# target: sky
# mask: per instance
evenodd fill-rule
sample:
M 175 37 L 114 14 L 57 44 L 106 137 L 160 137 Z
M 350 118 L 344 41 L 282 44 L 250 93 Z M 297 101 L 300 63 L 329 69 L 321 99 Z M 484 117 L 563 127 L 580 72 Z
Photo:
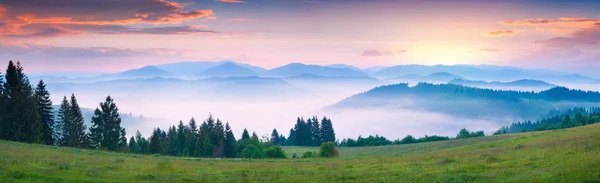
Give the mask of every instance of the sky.
M 500 1 L 452 0 L 102 0 L 0 0 L 0 60 L 21 60 L 28 72 L 82 71 L 87 72 L 113 72 L 150 65 L 187 61 L 211 61 L 230 60 L 260 66 L 268 69 L 295 62 L 324 65 L 331 64 L 348 64 L 364 68 L 374 66 L 387 66 L 405 64 L 443 65 L 464 64 L 488 64 L 561 70 L 600 76 L 596 71 L 600 64 L 600 1 L 580 1 L 504 0 Z

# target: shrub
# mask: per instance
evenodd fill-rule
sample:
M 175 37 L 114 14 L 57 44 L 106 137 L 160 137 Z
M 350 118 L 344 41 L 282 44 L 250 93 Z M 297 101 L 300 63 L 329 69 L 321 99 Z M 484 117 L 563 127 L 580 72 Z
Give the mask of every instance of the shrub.
M 322 157 L 335 157 L 339 156 L 339 152 L 337 148 L 333 142 L 326 142 L 322 143 L 319 149 L 319 155 Z
M 305 151 L 307 152 L 303 153 L 302 158 L 309 158 L 316 157 L 317 155 L 317 153 L 312 151 Z
M 287 158 L 287 157 L 283 149 L 279 146 L 273 146 L 268 148 L 267 148 L 265 152 L 265 156 L 268 158 Z
M 251 144 L 249 144 L 242 150 L 241 155 L 241 157 L 244 158 L 263 158 L 265 157 L 265 153 L 263 149 L 259 147 L 255 146 Z

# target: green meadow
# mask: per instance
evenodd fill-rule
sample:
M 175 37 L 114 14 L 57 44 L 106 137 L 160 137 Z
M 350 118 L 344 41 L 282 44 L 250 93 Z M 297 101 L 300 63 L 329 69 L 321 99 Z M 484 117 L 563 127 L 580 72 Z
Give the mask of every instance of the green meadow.
M 600 124 L 552 131 L 511 134 L 417 144 L 370 147 L 340 148 L 340 158 L 282 159 L 209 159 L 172 157 L 156 155 L 144 155 L 108 152 L 51 146 L 0 141 L 0 182 L 187 182 L 600 182 Z M 289 158 L 294 153 L 300 156 L 307 151 L 317 151 L 316 147 L 284 147 Z

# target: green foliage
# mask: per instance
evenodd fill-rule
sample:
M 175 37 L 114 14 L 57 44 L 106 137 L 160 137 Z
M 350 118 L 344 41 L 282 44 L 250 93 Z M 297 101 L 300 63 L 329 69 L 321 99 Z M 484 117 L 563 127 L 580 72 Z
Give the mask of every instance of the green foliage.
M 335 144 L 336 143 L 330 142 L 325 142 L 320 145 L 319 152 L 320 157 L 337 157 L 339 156 L 339 152 Z
M 40 121 L 40 117 L 37 110 L 36 99 L 34 92 L 27 76 L 23 72 L 23 68 L 19 61 L 15 64 L 10 60 L 5 75 L 5 80 L 1 88 L 2 92 L 2 105 L 0 110 L 2 111 L 2 117 L 0 129 L 0 139 L 5 139 L 19 142 L 38 143 L 43 143 L 42 123 Z
M 494 134 L 498 134 L 515 133 L 529 131 L 537 131 L 558 129 L 575 127 L 578 126 L 593 124 L 600 121 L 600 107 L 592 107 L 588 108 L 580 107 L 570 109 L 562 110 L 552 110 L 545 116 L 548 116 L 534 122 L 530 121 L 516 122 L 509 126 L 503 127 L 496 131 Z M 575 116 L 575 119 L 571 119 L 570 116 Z
M 282 147 L 281 149 L 281 146 L 271 146 L 265 150 L 265 154 L 266 158 L 287 158 L 287 156 L 284 151 Z
M 315 151 L 307 151 L 303 153 L 301 157 L 302 158 L 312 158 L 317 157 L 317 152 Z
M 94 112 L 94 116 L 92 118 L 92 127 L 90 127 L 90 135 L 91 139 L 92 147 L 111 151 L 116 151 L 124 149 L 123 147 L 126 146 L 125 130 L 121 126 L 121 118 L 119 115 L 118 108 L 111 97 L 109 96 L 104 100 L 106 101 L 100 103 L 100 108 L 96 108 Z
M 398 143 L 396 144 L 408 144 L 417 143 L 417 139 L 415 139 L 412 135 L 408 135 L 405 137 Z
M 62 136 L 61 145 L 69 147 L 87 148 L 89 144 L 89 140 L 86 134 L 86 127 L 84 124 L 84 119 L 76 98 L 73 93 L 69 102 L 66 97 L 64 97 L 60 107 L 58 116 L 62 129 Z
M 50 93 L 47 91 L 45 83 L 41 80 L 40 80 L 35 90 L 35 96 L 37 108 L 37 111 L 40 117 L 40 121 L 42 125 L 42 139 L 45 144 L 50 145 L 54 145 L 55 141 L 55 137 L 54 133 L 55 129 L 54 115 L 53 113 L 52 102 L 50 98 Z
M 296 124 L 290 131 L 290 135 L 286 141 L 285 145 L 311 146 L 319 146 L 323 142 L 331 141 L 335 141 L 335 132 L 334 132 L 331 120 L 325 117 L 319 122 L 318 118 L 315 116 L 306 120 L 303 118 L 297 118 Z
M 460 130 L 456 137 L 456 139 L 469 138 L 485 136 L 484 132 L 482 131 L 474 132 L 470 132 L 464 128 Z

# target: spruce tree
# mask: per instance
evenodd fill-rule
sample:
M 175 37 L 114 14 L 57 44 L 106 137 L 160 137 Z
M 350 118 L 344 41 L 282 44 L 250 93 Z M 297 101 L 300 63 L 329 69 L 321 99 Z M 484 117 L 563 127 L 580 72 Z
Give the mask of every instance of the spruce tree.
M 65 143 L 64 134 L 66 134 L 66 124 L 70 124 L 71 118 L 70 112 L 71 108 L 71 106 L 69 102 L 66 97 L 67 96 L 64 96 L 61 104 L 58 110 L 56 124 L 55 122 L 56 131 L 54 139 L 56 139 L 56 144 L 59 145 L 64 145 Z
M 74 94 L 72 94 L 70 102 L 68 101 L 65 106 L 66 97 L 65 97 L 62 105 L 61 106 L 61 111 L 59 111 L 59 116 L 62 112 L 62 117 L 61 121 L 63 122 L 62 126 L 63 130 L 63 134 L 62 145 L 70 147 L 76 147 L 83 148 L 89 146 L 88 137 L 86 133 L 86 127 L 84 123 L 84 119 L 80 108 L 77 102 L 77 100 Z M 63 105 L 68 108 L 63 110 Z
M 153 132 L 151 137 L 150 138 L 150 146 L 149 144 L 150 153 L 157 154 L 163 153 L 164 152 L 163 148 L 163 144 L 162 140 L 163 140 L 161 137 L 163 133 L 160 128 L 156 128 Z
M 229 127 L 229 123 L 226 123 L 225 127 L 225 131 L 226 135 L 225 134 L 224 152 L 224 156 L 229 158 L 233 158 L 236 157 L 237 152 L 236 147 L 236 140 L 233 132 L 230 126 Z
M 131 138 L 130 136 L 129 143 L 129 152 L 134 153 L 139 153 L 139 149 L 137 145 L 137 141 L 136 143 L 135 139 L 133 135 Z
M 243 130 L 242 136 L 242 140 L 249 140 L 250 138 L 250 137 L 249 133 L 246 128 Z
M 186 140 L 184 128 L 185 128 L 182 121 L 180 121 L 178 126 L 177 127 L 177 131 L 176 152 L 177 156 L 185 156 L 189 155 L 186 153 L 190 150 L 187 149 L 185 140 Z
M 322 121 L 321 122 L 321 142 L 335 142 L 336 139 L 334 129 L 332 125 L 331 119 L 326 118 L 328 117 L 323 117 Z
M 6 98 L 5 101 L 5 107 L 3 110 L 5 113 L 5 123 L 2 129 L 5 129 L 4 136 L 8 139 L 13 141 L 33 143 L 42 143 L 42 125 L 40 121 L 40 117 L 37 111 L 36 101 L 32 87 L 27 77 L 23 72 L 23 68 L 18 61 L 16 65 L 10 60 L 5 76 L 6 80 L 4 83 L 3 92 Z
M 279 139 L 280 138 L 279 134 L 276 129 L 273 129 L 272 133 L 271 134 L 270 143 L 273 145 L 278 145 L 280 144 Z
M 121 149 L 125 146 L 124 142 L 125 132 L 124 128 L 121 127 L 121 119 L 118 110 L 118 108 L 111 97 L 109 95 L 105 101 L 100 103 L 100 108 L 96 109 L 92 118 L 92 126 L 90 129 L 90 136 L 92 140 L 92 144 L 97 148 L 112 151 L 117 151 Z
M 40 117 L 40 121 L 42 124 L 42 138 L 45 144 L 50 145 L 54 145 L 54 137 L 55 137 L 54 133 L 55 129 L 54 124 L 54 117 L 52 105 L 52 102 L 50 98 L 50 93 L 47 91 L 45 83 L 41 79 L 36 88 L 35 92 L 35 96 L 37 103 L 37 111 Z

